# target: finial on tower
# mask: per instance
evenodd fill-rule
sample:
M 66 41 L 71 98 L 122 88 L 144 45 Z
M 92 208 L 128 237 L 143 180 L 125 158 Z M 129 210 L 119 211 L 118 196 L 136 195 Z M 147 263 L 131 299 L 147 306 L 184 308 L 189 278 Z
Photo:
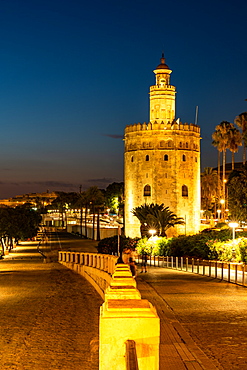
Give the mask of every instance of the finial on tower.
M 157 67 L 156 69 L 169 69 L 169 68 L 166 64 L 165 62 L 164 51 L 162 51 L 162 57 L 160 59 L 160 63 Z
M 160 60 L 161 64 L 165 64 L 164 50 L 163 52 L 162 50 L 162 56 Z

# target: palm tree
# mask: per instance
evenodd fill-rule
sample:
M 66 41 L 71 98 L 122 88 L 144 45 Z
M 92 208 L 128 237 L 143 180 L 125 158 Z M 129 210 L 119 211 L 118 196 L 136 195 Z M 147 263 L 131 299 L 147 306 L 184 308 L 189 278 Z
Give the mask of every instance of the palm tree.
M 244 112 L 240 114 L 235 118 L 234 123 L 241 128 L 242 132 L 243 148 L 243 165 L 245 165 L 246 159 L 246 154 L 247 136 L 247 112 Z
M 222 195 L 225 200 L 225 176 L 226 154 L 226 150 L 229 149 L 229 135 L 230 130 L 234 128 L 233 124 L 227 121 L 223 121 L 218 125 L 216 126 L 216 130 L 212 135 L 213 143 L 211 144 L 217 147 L 218 151 L 223 153 L 222 160 L 222 169 L 223 167 L 222 176 Z M 219 189 L 218 187 L 219 196 L 219 198 L 221 194 L 220 187 L 220 175 L 219 160 L 218 162 L 218 183 Z M 224 217 L 224 208 L 223 210 L 223 219 Z
M 170 211 L 169 207 L 164 207 L 164 203 L 160 205 L 152 203 L 153 204 L 144 204 L 139 207 L 135 207 L 132 211 L 133 215 L 137 217 L 141 224 L 141 233 L 142 237 L 147 235 L 148 230 L 155 228 L 157 236 L 166 236 L 166 231 L 170 228 L 176 225 L 180 224 L 184 224 L 184 219 L 178 217 L 171 211 Z
M 220 198 L 221 194 L 221 180 L 220 175 L 221 157 L 221 151 L 220 136 L 220 132 L 216 130 L 215 131 L 212 135 L 212 140 L 213 138 L 212 145 L 216 147 L 218 151 L 218 161 L 217 168 L 218 166 L 217 174 L 217 178 L 218 186 L 217 184 L 218 190 L 217 188 L 218 198 Z
M 238 147 L 241 146 L 242 146 L 242 136 L 240 132 L 237 128 L 233 127 L 233 128 L 229 130 L 229 149 L 232 153 L 232 170 L 234 170 L 234 155 L 237 151 L 238 153 Z
M 76 206 L 80 208 L 80 233 L 82 237 L 82 221 L 83 219 L 82 214 L 82 210 L 84 206 L 85 209 L 85 217 L 84 221 L 85 229 L 85 238 L 87 238 L 87 218 L 88 200 L 85 191 L 81 192 L 81 188 L 80 191 L 78 195 L 78 200 L 77 198 Z
M 175 226 L 176 225 L 183 225 L 184 223 L 184 219 L 180 217 L 177 217 L 177 215 L 171 211 L 170 211 L 169 207 L 165 207 L 163 210 L 158 212 L 159 218 L 158 216 L 158 220 L 160 227 L 160 236 L 164 237 L 168 236 L 166 235 L 166 231 L 170 228 Z
M 142 238 L 143 237 L 148 235 L 148 231 L 156 226 L 156 217 L 158 213 L 158 211 L 163 209 L 164 205 L 164 204 L 159 205 L 157 204 L 152 203 L 150 204 L 145 204 L 138 207 L 135 207 L 132 211 L 133 215 L 137 217 L 139 220 L 141 224 L 140 229 Z
M 217 191 L 218 183 L 217 171 L 213 170 L 214 169 L 210 167 L 206 167 L 201 175 L 201 188 L 202 204 L 202 208 L 206 211 L 210 210 L 214 201 L 214 204 L 218 193 Z

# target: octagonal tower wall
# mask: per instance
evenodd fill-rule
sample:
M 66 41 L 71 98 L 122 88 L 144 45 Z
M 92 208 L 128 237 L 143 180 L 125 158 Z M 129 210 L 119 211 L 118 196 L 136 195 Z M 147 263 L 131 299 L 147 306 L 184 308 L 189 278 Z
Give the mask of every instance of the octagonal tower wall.
M 140 236 L 140 224 L 138 219 L 132 214 L 131 210 L 136 207 L 144 204 L 157 203 L 166 206 L 179 217 L 185 218 L 185 225 L 178 226 L 172 230 L 173 234 L 191 234 L 199 231 L 200 225 L 200 127 L 193 124 L 170 122 L 166 123 L 153 121 L 155 122 L 140 123 L 129 125 L 125 128 L 124 180 L 125 184 L 125 235 L 132 237 Z

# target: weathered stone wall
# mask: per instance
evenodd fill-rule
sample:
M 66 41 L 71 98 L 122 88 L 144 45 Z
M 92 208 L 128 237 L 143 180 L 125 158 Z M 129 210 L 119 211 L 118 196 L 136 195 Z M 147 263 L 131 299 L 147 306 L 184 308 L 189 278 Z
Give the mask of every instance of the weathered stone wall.
M 139 206 L 145 203 L 163 203 L 167 206 L 179 217 L 184 217 L 186 221 L 186 225 L 177 228 L 177 233 L 193 233 L 199 231 L 200 219 L 200 129 L 198 125 L 180 124 L 168 124 L 152 122 L 148 123 L 127 126 L 125 132 L 125 214 L 126 234 L 132 237 L 139 236 L 139 221 L 132 215 L 131 211 L 134 207 Z M 151 188 L 151 195 L 144 196 L 144 188 L 148 184 Z M 186 186 L 188 190 L 188 194 L 182 192 L 182 186 Z

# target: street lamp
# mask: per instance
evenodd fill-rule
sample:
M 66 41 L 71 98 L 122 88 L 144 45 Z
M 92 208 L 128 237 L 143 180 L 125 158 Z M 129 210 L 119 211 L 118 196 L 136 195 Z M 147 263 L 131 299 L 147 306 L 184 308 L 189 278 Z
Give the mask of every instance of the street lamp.
M 149 232 L 151 235 L 152 238 L 156 232 L 156 230 L 152 229 L 150 229 Z
M 220 209 L 217 210 L 218 216 L 218 221 L 220 219 L 220 215 L 221 211 Z
M 232 228 L 233 238 L 233 242 L 235 239 L 235 228 L 239 226 L 238 223 L 234 222 L 230 222 L 228 225 Z

